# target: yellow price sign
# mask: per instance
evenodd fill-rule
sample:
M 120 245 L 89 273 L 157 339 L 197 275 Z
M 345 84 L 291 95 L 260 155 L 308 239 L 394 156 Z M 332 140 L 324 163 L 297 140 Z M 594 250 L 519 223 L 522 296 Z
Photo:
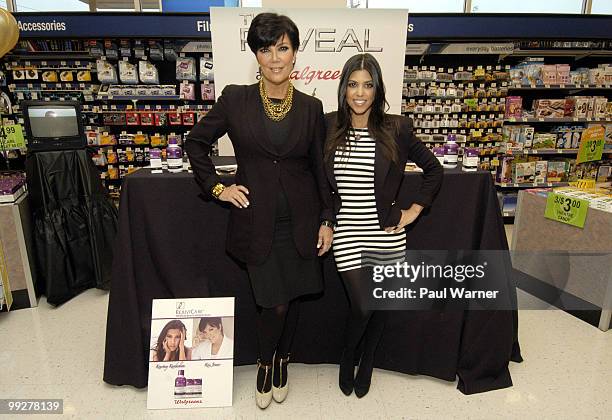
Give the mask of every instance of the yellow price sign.
M 605 142 L 605 130 L 603 126 L 594 126 L 586 129 L 582 134 L 576 163 L 581 163 L 591 161 L 601 160 Z
M 553 193 L 549 193 L 547 199 L 545 211 L 545 217 L 559 222 L 582 228 L 584 227 L 589 206 L 589 201 Z
M 593 179 L 580 179 L 578 180 L 570 183 L 570 187 L 571 186 L 581 189 L 591 189 L 595 188 L 597 182 Z
M 21 125 L 17 124 L 12 125 L 4 125 L 0 126 L 0 150 L 26 149 L 26 146 Z

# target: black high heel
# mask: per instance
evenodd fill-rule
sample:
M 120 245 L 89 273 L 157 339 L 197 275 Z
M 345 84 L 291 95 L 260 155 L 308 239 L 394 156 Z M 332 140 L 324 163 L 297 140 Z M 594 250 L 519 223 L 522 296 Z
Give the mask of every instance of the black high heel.
M 362 398 L 368 393 L 370 388 L 373 370 L 374 361 L 373 357 L 364 360 L 363 357 L 360 362 L 358 372 L 355 378 L 354 386 L 355 394 L 358 398 Z
M 343 393 L 347 396 L 351 395 L 353 391 L 355 385 L 354 368 L 354 351 L 349 351 L 345 348 L 340 360 L 339 367 L 339 387 Z

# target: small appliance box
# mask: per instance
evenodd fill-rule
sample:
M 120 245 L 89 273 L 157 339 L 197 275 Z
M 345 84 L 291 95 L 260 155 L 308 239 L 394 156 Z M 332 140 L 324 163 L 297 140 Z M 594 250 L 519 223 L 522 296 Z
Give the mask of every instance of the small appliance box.
M 568 173 L 568 166 L 567 162 L 563 161 L 548 161 L 548 169 L 547 182 L 565 182 L 567 179 Z
M 535 175 L 536 169 L 536 162 L 521 162 L 513 164 L 513 183 L 533 183 Z
M 539 184 L 548 182 L 547 181 L 547 174 L 548 162 L 546 161 L 539 161 L 535 162 L 535 171 L 534 182 Z

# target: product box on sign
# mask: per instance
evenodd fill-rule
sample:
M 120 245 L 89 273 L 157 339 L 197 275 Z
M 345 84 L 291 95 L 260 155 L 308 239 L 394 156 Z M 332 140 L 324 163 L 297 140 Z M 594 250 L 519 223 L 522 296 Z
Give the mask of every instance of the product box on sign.
M 153 300 L 151 327 L 147 408 L 155 409 L 219 407 L 232 405 L 233 373 L 234 311 L 234 298 L 220 298 L 162 299 Z

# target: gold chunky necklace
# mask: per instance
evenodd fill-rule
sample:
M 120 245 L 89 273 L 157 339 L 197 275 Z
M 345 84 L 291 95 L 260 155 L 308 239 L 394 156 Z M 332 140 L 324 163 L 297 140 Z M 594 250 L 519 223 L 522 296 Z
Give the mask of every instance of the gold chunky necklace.
M 268 96 L 264 84 L 263 79 L 261 79 L 259 83 L 259 89 L 265 112 L 267 117 L 272 120 L 277 122 L 283 120 L 292 108 L 293 88 L 291 81 L 290 80 L 285 98 L 279 103 L 272 102 Z

